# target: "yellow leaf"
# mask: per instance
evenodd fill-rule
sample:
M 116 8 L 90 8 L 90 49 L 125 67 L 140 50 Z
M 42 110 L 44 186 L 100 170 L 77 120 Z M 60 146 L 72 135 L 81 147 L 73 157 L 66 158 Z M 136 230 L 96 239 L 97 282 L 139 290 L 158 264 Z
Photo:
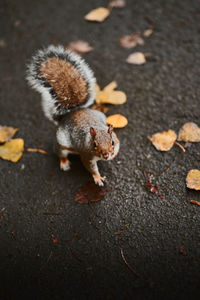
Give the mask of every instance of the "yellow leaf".
M 24 140 L 19 138 L 17 139 L 13 139 L 0 146 L 0 158 L 4 159 L 5 160 L 9 160 L 13 162 L 17 162 L 21 157 L 23 153 L 24 147 Z
M 105 91 L 112 92 L 117 86 L 117 82 L 115 81 L 113 81 L 107 85 L 103 90 Z
M 85 17 L 86 20 L 90 21 L 103 22 L 110 14 L 110 10 L 106 8 L 102 7 L 100 7 L 98 8 L 93 10 L 88 13 Z
M 125 127 L 128 123 L 128 122 L 127 118 L 119 114 L 114 114 L 116 115 L 112 115 L 108 117 L 107 118 L 107 124 L 112 125 L 113 125 L 114 128 L 121 128 Z
M 183 125 L 178 134 L 178 139 L 179 141 L 190 142 L 200 142 L 200 129 L 195 123 L 191 122 L 188 122 Z
M 117 83 L 118 82 L 114 81 L 110 83 L 102 90 L 100 90 L 97 92 L 96 103 L 99 104 L 108 104 L 119 105 L 125 103 L 127 99 L 126 96 L 126 94 L 122 91 L 117 91 L 113 90 L 117 87 Z
M 191 189 L 200 190 L 200 171 L 197 169 L 192 169 L 194 170 L 190 170 L 187 175 L 186 179 L 186 183 L 187 187 Z
M 153 144 L 157 150 L 164 151 L 169 151 L 173 146 L 175 142 L 177 137 L 176 133 L 173 130 L 169 129 L 171 130 L 160 132 L 162 133 L 157 133 L 153 135 L 150 137 L 148 137 Z
M 7 141 L 11 139 L 15 134 L 18 130 L 18 128 L 16 128 L 5 126 L 0 126 L 0 143 L 6 142 Z

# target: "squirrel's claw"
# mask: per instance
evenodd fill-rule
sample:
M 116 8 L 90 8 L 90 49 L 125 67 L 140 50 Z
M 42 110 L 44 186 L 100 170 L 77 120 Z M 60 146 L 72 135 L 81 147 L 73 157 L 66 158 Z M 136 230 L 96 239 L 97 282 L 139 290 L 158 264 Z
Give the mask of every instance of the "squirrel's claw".
M 66 158 L 60 158 L 60 168 L 61 170 L 66 171 L 70 170 L 70 163 L 68 159 Z
M 100 186 L 103 186 L 106 179 L 105 175 L 104 177 L 99 176 L 101 175 L 99 174 L 94 174 L 93 176 L 95 183 L 96 184 Z

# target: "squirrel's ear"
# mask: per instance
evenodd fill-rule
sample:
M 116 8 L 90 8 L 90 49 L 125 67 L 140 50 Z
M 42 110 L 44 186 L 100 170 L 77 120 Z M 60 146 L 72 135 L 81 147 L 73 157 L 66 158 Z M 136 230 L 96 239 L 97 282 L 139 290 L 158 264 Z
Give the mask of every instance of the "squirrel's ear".
M 111 135 L 113 131 L 113 125 L 108 125 L 108 133 Z
M 93 138 L 95 138 L 96 134 L 96 132 L 94 128 L 92 127 L 90 127 L 90 133 Z

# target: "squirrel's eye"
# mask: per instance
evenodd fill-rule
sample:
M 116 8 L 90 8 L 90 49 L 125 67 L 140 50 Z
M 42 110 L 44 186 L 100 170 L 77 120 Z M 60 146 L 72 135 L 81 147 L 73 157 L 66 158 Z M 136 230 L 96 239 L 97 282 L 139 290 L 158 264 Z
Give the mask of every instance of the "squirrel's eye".
M 93 145 L 96 149 L 97 145 L 94 141 Z
M 112 141 L 112 145 L 114 145 L 114 141 Z

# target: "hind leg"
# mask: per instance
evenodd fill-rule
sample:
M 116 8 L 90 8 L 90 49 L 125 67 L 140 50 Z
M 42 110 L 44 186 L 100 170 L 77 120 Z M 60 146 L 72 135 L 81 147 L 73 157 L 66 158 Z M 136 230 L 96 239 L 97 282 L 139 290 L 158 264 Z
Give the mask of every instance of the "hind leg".
M 69 153 L 71 153 L 70 151 L 64 148 L 66 146 L 63 146 L 58 143 L 57 143 L 55 147 L 55 151 L 58 156 L 60 160 L 60 169 L 64 171 L 66 171 L 70 170 L 70 162 L 68 158 Z

